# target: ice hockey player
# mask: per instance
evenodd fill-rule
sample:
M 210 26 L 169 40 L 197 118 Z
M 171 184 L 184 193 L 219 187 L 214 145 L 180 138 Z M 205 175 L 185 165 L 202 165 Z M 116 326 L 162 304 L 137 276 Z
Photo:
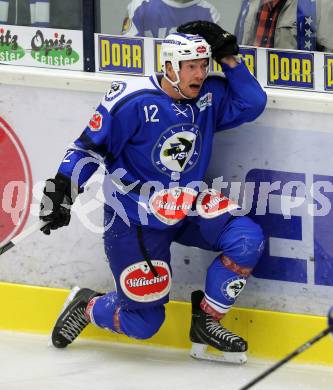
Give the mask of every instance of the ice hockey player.
M 204 359 L 212 357 L 204 351 L 208 344 L 223 352 L 218 359 L 239 363 L 246 361 L 247 342 L 222 326 L 219 321 L 231 308 L 260 257 L 263 247 L 263 232 L 248 216 L 235 216 L 230 212 L 238 206 L 216 190 L 199 185 L 204 179 L 211 153 L 214 134 L 256 119 L 265 108 L 266 94 L 237 55 L 239 49 L 235 37 L 213 23 L 197 21 L 181 26 L 178 33 L 169 35 L 162 43 L 161 54 L 163 76 L 137 77 L 130 81 L 113 81 L 110 89 L 82 134 L 69 149 L 54 179 L 47 179 L 41 206 L 41 219 L 49 222 L 44 232 L 48 234 L 53 230 L 68 224 L 70 219 L 70 207 L 102 160 L 107 172 L 104 182 L 105 204 L 105 229 L 104 240 L 105 250 L 116 284 L 116 290 L 102 294 L 86 288 L 72 290 L 56 323 L 52 335 L 53 346 L 63 349 L 78 336 L 88 323 L 139 339 L 151 338 L 159 329 L 165 318 L 165 305 L 168 301 L 171 284 L 170 247 L 172 242 L 221 252 L 212 262 L 207 272 L 205 290 L 192 292 L 192 320 L 190 336 L 193 343 L 192 356 Z M 226 78 L 208 75 L 211 56 L 222 65 Z M 117 202 L 122 205 L 125 215 L 113 209 L 115 188 L 127 188 L 116 193 Z M 74 174 L 76 168 L 85 158 L 90 162 L 82 165 L 79 175 Z M 125 173 L 120 180 L 115 174 L 120 169 Z

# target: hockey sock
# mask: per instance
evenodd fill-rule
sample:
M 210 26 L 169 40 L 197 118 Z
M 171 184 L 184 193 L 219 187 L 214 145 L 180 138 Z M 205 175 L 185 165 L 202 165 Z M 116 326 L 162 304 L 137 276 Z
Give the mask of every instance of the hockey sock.
M 209 268 L 207 273 L 206 282 L 205 297 L 201 305 L 202 309 L 209 314 L 218 319 L 228 312 L 245 286 L 248 278 L 253 268 L 257 263 L 261 255 L 263 248 L 263 236 L 260 227 L 247 217 L 234 218 L 225 228 L 219 240 L 219 246 L 223 253 L 215 259 Z
M 91 322 L 99 327 L 108 329 L 114 332 L 119 333 L 119 327 L 117 321 L 114 321 L 114 317 L 118 314 L 119 308 L 119 304 L 117 294 L 115 291 L 106 294 L 100 297 L 94 301 L 90 301 L 87 307 L 86 312 L 90 317 Z
M 105 328 L 117 333 L 123 333 L 129 337 L 140 339 L 146 339 L 152 337 L 157 332 L 164 321 L 165 317 L 165 310 L 163 305 L 137 309 L 135 310 L 126 310 L 121 307 L 116 292 L 110 292 L 97 299 L 90 310 L 90 321 L 99 327 Z

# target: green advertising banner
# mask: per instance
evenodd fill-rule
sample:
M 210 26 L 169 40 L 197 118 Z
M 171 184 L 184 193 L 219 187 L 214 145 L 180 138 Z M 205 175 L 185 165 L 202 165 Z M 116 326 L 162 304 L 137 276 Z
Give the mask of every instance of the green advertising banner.
M 83 70 L 83 44 L 82 31 L 18 26 L 6 25 L 0 25 L 0 63 L 15 65 L 35 66 L 40 67 L 76 70 Z

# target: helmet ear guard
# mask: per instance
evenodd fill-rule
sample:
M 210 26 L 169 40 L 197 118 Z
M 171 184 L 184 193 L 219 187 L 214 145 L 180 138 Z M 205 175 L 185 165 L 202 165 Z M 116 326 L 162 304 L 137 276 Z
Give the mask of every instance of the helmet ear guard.
M 167 36 L 161 45 L 160 56 L 160 61 L 164 77 L 168 80 L 175 89 L 182 95 L 179 89 L 178 85 L 180 81 L 179 74 L 180 66 L 180 62 L 183 61 L 201 59 L 208 59 L 210 66 L 211 52 L 211 48 L 204 38 L 198 35 L 174 33 Z M 166 68 L 166 62 L 170 62 L 176 75 L 176 80 L 172 81 L 167 75 Z

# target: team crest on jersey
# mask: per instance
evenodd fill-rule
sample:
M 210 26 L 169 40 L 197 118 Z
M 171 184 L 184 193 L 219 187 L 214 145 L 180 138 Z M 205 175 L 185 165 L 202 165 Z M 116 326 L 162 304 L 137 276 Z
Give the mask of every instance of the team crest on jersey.
M 226 280 L 222 286 L 221 290 L 225 298 L 229 300 L 230 301 L 234 301 L 242 291 L 246 284 L 246 279 L 241 277 L 234 277 L 227 280 Z
M 214 218 L 221 215 L 236 209 L 240 207 L 236 203 L 229 199 L 214 189 L 208 189 L 201 192 L 197 199 L 196 206 L 197 211 L 200 216 L 207 219 Z
M 201 111 L 205 110 L 208 106 L 212 106 L 212 93 L 210 92 L 208 92 L 200 98 L 196 104 L 200 111 Z
M 158 274 L 158 276 L 154 276 L 145 260 L 134 264 L 126 268 L 120 275 L 120 282 L 122 290 L 126 296 L 135 301 L 140 302 L 152 302 L 161 299 L 169 293 L 171 286 L 171 274 L 169 266 L 165 261 L 159 260 L 151 260 L 152 263 Z
M 106 93 L 105 98 L 106 101 L 111 101 L 113 100 L 121 94 L 123 93 L 126 88 L 127 84 L 125 82 L 121 81 L 114 81 L 111 83 L 110 90 Z
M 93 115 L 89 122 L 88 128 L 89 126 L 90 130 L 95 132 L 100 130 L 101 129 L 103 120 L 102 116 L 100 112 L 96 111 Z
M 165 189 L 157 192 L 153 194 L 149 200 L 149 206 L 150 210 L 154 216 L 162 222 L 168 225 L 173 225 L 177 223 L 181 220 L 185 218 L 190 211 L 198 193 L 194 189 L 182 187 L 175 187 L 177 188 Z
M 171 172 L 186 172 L 194 167 L 198 160 L 201 148 L 201 137 L 198 126 L 193 124 L 184 124 L 180 125 L 178 124 L 167 129 L 160 137 L 156 145 L 154 146 L 152 154 L 154 164 L 158 170 L 166 174 L 171 174 Z

